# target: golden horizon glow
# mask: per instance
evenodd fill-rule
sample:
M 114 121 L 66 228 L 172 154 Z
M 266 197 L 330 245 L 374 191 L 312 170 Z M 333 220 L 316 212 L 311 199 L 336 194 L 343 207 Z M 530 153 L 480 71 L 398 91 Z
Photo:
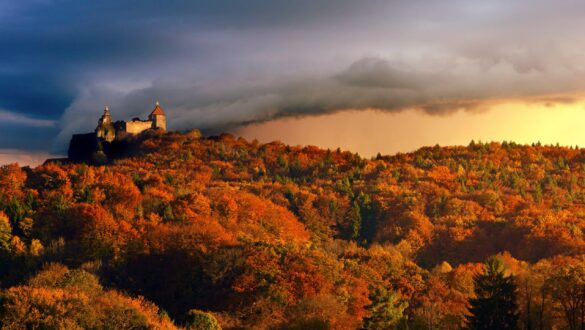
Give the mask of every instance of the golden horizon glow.
M 550 103 L 539 101 L 500 101 L 490 103 L 488 111 L 469 111 L 459 110 L 449 115 L 433 116 L 417 110 L 406 110 L 399 112 L 385 112 L 377 110 L 349 110 L 327 115 L 297 118 L 284 118 L 258 124 L 252 124 L 234 131 L 235 134 L 248 139 L 257 139 L 261 142 L 268 142 L 278 140 L 290 145 L 313 145 L 325 148 L 350 150 L 366 157 L 375 156 L 378 152 L 382 154 L 394 154 L 398 152 L 410 152 L 424 146 L 438 145 L 467 145 L 471 140 L 488 142 L 493 141 L 512 141 L 523 144 L 540 142 L 544 144 L 559 144 L 567 146 L 585 145 L 585 103 L 582 99 L 561 103 Z

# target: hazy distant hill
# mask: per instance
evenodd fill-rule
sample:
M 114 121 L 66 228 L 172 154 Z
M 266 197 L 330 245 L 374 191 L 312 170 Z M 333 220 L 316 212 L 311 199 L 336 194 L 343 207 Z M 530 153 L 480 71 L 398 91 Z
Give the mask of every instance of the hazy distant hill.
M 132 154 L 121 155 L 107 166 L 49 163 L 33 169 L 5 166 L 0 169 L 0 211 L 0 282 L 5 289 L 0 300 L 0 325 L 49 323 L 45 326 L 170 328 L 197 320 L 218 321 L 223 328 L 340 329 L 395 327 L 456 329 L 465 325 L 469 298 L 473 296 L 473 276 L 487 257 L 498 253 L 520 285 L 518 295 L 522 326 L 565 326 L 561 290 L 552 280 L 563 267 L 584 268 L 585 192 L 585 150 L 547 146 L 521 146 L 510 143 L 473 143 L 466 147 L 425 147 L 413 153 L 365 159 L 348 152 L 289 146 L 279 143 L 260 144 L 226 135 L 204 139 L 194 133 L 149 133 L 130 140 Z M 83 306 L 98 306 L 91 313 Z M 190 314 L 192 309 L 211 313 Z

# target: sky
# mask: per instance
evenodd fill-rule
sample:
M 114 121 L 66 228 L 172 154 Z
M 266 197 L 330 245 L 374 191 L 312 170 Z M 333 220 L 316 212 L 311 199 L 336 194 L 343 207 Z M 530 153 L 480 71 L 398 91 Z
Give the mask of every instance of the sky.
M 367 156 L 410 151 L 428 144 L 467 144 L 470 140 L 536 142 L 585 145 L 585 136 L 578 128 L 585 125 L 585 22 L 582 18 L 585 2 L 574 0 L 436 0 L 367 0 L 286 0 L 198 1 L 111 0 L 89 1 L 61 0 L 2 0 L 0 10 L 0 163 L 15 162 L 35 164 L 48 155 L 64 155 L 71 134 L 93 130 L 105 104 L 109 106 L 115 120 L 147 115 L 158 99 L 167 112 L 170 130 L 202 129 L 205 134 L 228 132 L 264 142 L 279 140 L 287 143 L 347 149 Z

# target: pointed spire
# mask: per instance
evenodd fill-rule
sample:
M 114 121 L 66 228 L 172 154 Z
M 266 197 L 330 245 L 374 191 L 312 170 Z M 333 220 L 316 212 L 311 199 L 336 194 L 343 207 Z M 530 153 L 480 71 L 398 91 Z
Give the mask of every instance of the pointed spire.
M 159 101 L 156 101 L 156 104 L 154 109 L 151 113 L 150 116 L 157 115 L 161 115 L 165 116 L 165 112 L 164 111 L 160 105 Z
M 104 108 L 104 112 L 102 116 L 100 117 L 99 121 L 99 125 L 110 124 L 111 122 L 111 115 L 109 111 L 109 106 L 106 105 Z

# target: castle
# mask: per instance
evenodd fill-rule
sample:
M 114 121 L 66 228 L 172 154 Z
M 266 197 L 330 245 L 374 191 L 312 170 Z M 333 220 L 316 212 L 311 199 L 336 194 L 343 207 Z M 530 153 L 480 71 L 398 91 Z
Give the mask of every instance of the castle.
M 107 106 L 105 107 L 103 115 L 98 121 L 98 125 L 95 130 L 96 137 L 105 141 L 111 142 L 117 138 L 125 135 L 126 134 L 138 134 L 149 129 L 160 129 L 166 132 L 166 114 L 157 100 L 154 110 L 150 114 L 147 120 L 142 120 L 138 118 L 134 118 L 130 121 L 120 121 L 112 122 L 111 115 Z
M 93 161 L 99 154 L 102 157 L 116 152 L 116 150 L 122 148 L 125 140 L 128 136 L 137 135 L 145 131 L 152 130 L 159 130 L 166 131 L 166 114 L 157 100 L 154 110 L 149 115 L 147 120 L 142 120 L 139 118 L 134 118 L 129 121 L 113 121 L 108 106 L 105 107 L 103 115 L 99 118 L 97 127 L 93 133 L 73 134 L 68 151 L 68 158 L 73 161 Z

